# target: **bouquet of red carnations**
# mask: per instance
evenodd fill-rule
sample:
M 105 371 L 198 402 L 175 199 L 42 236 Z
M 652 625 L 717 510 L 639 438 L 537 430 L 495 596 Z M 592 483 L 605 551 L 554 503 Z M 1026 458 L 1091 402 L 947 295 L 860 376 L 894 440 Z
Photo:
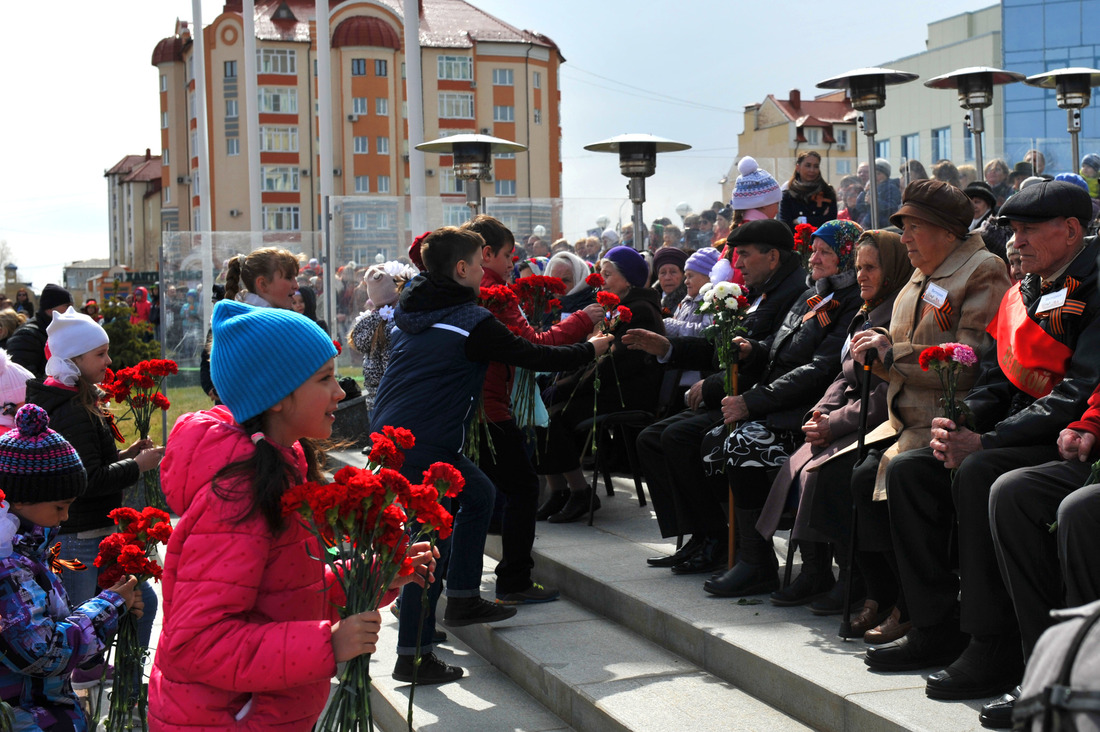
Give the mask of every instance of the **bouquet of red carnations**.
M 409 546 L 427 535 L 445 538 L 451 533 L 452 516 L 439 502 L 444 497 L 457 496 L 464 483 L 461 474 L 449 464 L 437 463 L 424 472 L 422 484 L 413 485 L 398 472 L 405 458 L 401 450 L 413 447 L 414 437 L 407 429 L 385 426 L 382 433 L 371 434 L 373 445 L 366 468 L 344 467 L 335 474 L 333 482 L 325 485 L 311 482 L 295 486 L 284 493 L 282 503 L 284 516 L 299 518 L 325 549 L 317 559 L 326 563 L 343 600 L 338 612 L 342 618 L 377 609 L 389 587 L 399 575 L 404 576 L 414 571 L 407 553 Z M 318 729 L 336 732 L 373 729 L 370 702 L 369 656 L 362 655 L 346 663 Z
M 531 275 L 517 280 L 510 285 L 516 296 L 520 309 L 531 327 L 537 331 L 545 331 L 545 324 L 555 322 L 560 319 L 561 303 L 557 296 L 564 294 L 566 290 L 564 282 L 560 278 L 538 275 Z M 515 374 L 513 414 L 519 427 L 533 430 L 537 422 L 536 400 L 540 398 L 536 382 L 536 372 L 530 369 L 518 368 Z
M 799 255 L 804 269 L 809 270 L 809 260 L 812 254 L 812 243 L 813 235 L 817 228 L 812 225 L 807 223 L 796 224 L 794 231 L 795 252 Z
M 632 321 L 632 311 L 627 307 L 621 305 L 619 296 L 608 291 L 601 290 L 596 293 L 597 302 L 605 311 L 605 316 L 597 325 L 597 329 L 604 334 L 611 334 L 620 323 L 627 324 Z M 600 365 L 603 359 L 611 355 L 610 350 L 603 355 L 596 358 L 593 374 L 593 387 L 595 397 L 593 401 L 593 422 L 589 437 L 590 445 L 590 453 L 594 458 L 597 449 L 596 438 L 596 425 L 595 421 L 598 416 L 599 402 L 599 394 L 601 386 Z M 599 273 L 593 273 L 586 278 L 586 283 L 594 287 L 604 286 L 604 279 Z M 625 402 L 615 366 L 615 362 L 612 357 L 611 363 L 621 406 L 625 408 Z
M 964 426 L 969 416 L 969 410 L 963 402 L 957 399 L 958 380 L 961 369 L 976 365 L 978 359 L 972 347 L 961 343 L 945 343 L 924 349 L 918 356 L 918 362 L 923 371 L 935 370 L 941 382 L 942 391 L 941 404 L 943 408 L 944 417 L 953 421 L 957 428 Z
M 108 371 L 102 387 L 111 402 L 126 406 L 126 410 L 118 419 L 122 421 L 132 418 L 138 431 L 140 439 L 148 439 L 153 415 L 160 410 L 167 411 L 171 403 L 161 391 L 164 378 L 178 373 L 177 363 L 169 359 L 152 359 L 115 372 Z M 142 476 L 146 504 L 164 510 L 168 508 L 159 483 L 159 468 L 144 472 Z
M 128 575 L 136 576 L 139 584 L 150 579 L 159 581 L 163 571 L 157 559 L 157 546 L 167 543 L 172 531 L 169 514 L 154 507 L 147 507 L 140 512 L 127 506 L 110 511 L 109 515 L 120 531 L 103 538 L 94 564 L 99 570 L 98 586 L 104 589 L 112 587 Z M 107 732 L 115 732 L 134 729 L 133 711 L 136 705 L 141 730 L 147 730 L 146 716 L 147 692 L 140 680 L 148 650 L 138 642 L 137 618 L 128 612 L 120 619 L 113 650 L 115 672 L 107 717 L 104 723 Z

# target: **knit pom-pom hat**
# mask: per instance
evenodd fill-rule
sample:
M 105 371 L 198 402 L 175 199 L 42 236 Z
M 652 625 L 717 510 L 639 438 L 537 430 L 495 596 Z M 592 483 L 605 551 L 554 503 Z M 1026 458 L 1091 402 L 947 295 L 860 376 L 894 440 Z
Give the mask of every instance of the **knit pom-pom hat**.
M 754 158 L 746 155 L 738 164 L 739 175 L 729 204 L 733 210 L 745 210 L 759 208 L 772 204 L 778 204 L 782 199 L 782 192 L 776 180 L 766 171 L 760 168 Z
M 34 503 L 75 499 L 85 492 L 87 481 L 86 472 L 76 451 L 61 435 L 49 428 L 49 418 L 45 410 L 35 404 L 26 404 L 17 411 L 15 418 L 16 427 L 0 437 L 0 488 L 10 503 Z
M 240 302 L 224 300 L 215 305 L 212 321 L 213 343 L 211 351 L 211 376 L 220 399 L 229 409 L 238 423 L 242 423 L 272 407 L 299 387 L 327 361 L 338 355 L 332 340 L 316 323 L 293 311 L 273 308 L 257 308 Z

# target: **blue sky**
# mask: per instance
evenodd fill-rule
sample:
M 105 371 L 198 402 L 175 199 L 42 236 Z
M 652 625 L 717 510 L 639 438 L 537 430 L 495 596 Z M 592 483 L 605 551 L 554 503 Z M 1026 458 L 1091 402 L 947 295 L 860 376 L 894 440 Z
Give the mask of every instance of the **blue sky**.
M 553 1 L 475 0 L 473 4 L 516 26 L 544 33 L 558 44 L 566 60 L 562 70 L 563 195 L 596 200 L 584 210 L 616 218 L 627 193 L 614 156 L 583 151 L 583 145 L 626 132 L 646 132 L 692 144 L 693 150 L 659 157 L 656 175 L 647 181 L 646 220 L 673 213 L 676 202 L 686 201 L 696 209 L 719 197 L 718 182 L 734 160 L 744 105 L 799 87 L 809 97 L 817 81 L 853 68 L 874 65 L 922 51 L 929 21 L 992 5 L 988 0 L 927 0 L 921 3 L 813 2 L 806 0 L 756 3 L 695 0 L 646 4 L 621 0 L 557 0 Z M 190 0 L 117 0 L 99 5 L 80 0 L 55 0 L 46 15 L 38 3 L 6 3 L 0 50 L 8 104 L 0 120 L 5 175 L 0 178 L 0 240 L 6 240 L 21 271 L 37 288 L 59 279 L 65 262 L 107 255 L 107 197 L 103 172 L 124 156 L 159 148 L 157 75 L 149 60 L 156 41 L 172 33 L 176 18 L 192 19 Z M 205 23 L 220 13 L 222 2 L 203 1 Z M 583 231 L 568 229 L 571 239 Z

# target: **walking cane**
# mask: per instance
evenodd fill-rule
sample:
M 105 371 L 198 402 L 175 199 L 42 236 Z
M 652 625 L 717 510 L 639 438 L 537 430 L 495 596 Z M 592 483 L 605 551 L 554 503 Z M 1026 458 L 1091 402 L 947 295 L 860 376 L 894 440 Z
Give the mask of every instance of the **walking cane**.
M 843 619 L 837 634 L 843 639 L 848 639 L 851 635 L 852 580 L 854 573 L 855 551 L 857 536 L 857 523 L 858 517 L 856 505 L 853 499 L 849 540 L 847 551 L 848 573 L 845 579 Z M 865 351 L 865 361 L 863 365 L 863 379 L 859 415 L 857 453 L 856 462 L 857 466 L 866 456 L 865 438 L 867 430 L 868 405 L 870 396 L 871 366 L 878 353 L 872 348 Z

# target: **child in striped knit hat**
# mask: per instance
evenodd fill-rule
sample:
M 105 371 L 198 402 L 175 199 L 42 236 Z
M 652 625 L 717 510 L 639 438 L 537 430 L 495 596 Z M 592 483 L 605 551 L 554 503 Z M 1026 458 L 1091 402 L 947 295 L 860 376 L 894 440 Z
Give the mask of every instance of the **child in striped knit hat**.
M 14 710 L 14 730 L 70 729 L 81 732 L 89 727 L 69 681 L 74 669 L 106 650 L 123 614 L 131 611 L 139 618 L 144 608 L 140 592 L 135 591 L 136 578 L 131 576 L 73 609 L 56 569 L 63 565 L 49 552 L 57 538 L 60 523 L 67 518 L 69 506 L 86 490 L 87 476 L 76 451 L 62 436 L 50 429 L 48 416 L 42 408 L 30 403 L 17 410 L 14 428 L 0 437 L 0 616 L 5 620 L 0 625 L 0 699 Z

